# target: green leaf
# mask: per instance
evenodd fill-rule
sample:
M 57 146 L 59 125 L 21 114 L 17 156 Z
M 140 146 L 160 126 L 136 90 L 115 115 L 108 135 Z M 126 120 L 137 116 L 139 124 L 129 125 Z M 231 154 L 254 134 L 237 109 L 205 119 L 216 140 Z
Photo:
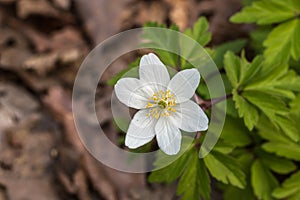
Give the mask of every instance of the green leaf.
M 212 176 L 216 178 L 218 180 L 226 184 L 231 184 L 239 188 L 245 188 L 246 184 L 246 179 L 245 181 L 246 176 L 238 162 L 233 158 L 227 155 L 225 155 L 216 151 L 211 151 L 204 159 L 205 164 L 207 167 Z
M 254 31 L 250 32 L 251 43 L 250 44 L 251 48 L 258 54 L 262 54 L 265 49 L 263 45 L 264 40 L 265 40 L 271 31 L 272 30 L 272 26 L 260 26 L 262 27 L 257 27 Z
M 234 88 L 237 88 L 240 77 L 240 73 L 241 65 L 239 57 L 237 57 L 234 53 L 229 51 L 229 52 L 226 53 L 224 57 L 224 67 L 226 71 L 226 74 L 229 80 Z
M 263 149 L 269 152 L 274 153 L 279 156 L 286 157 L 284 158 L 292 159 L 298 161 L 300 161 L 300 145 L 295 143 L 289 142 L 289 143 L 271 142 L 266 142 L 268 143 L 264 143 L 262 146 Z
M 252 78 L 256 76 L 260 71 L 262 67 L 262 60 L 263 60 L 261 56 L 258 56 L 254 58 L 251 64 L 249 63 L 248 62 L 244 56 L 242 58 L 243 61 L 241 62 L 246 64 L 242 65 L 242 68 L 240 80 L 239 79 L 240 85 L 246 85 L 250 80 L 251 82 Z
M 242 165 L 243 169 L 247 174 L 247 184 L 245 188 L 243 189 L 242 189 L 228 185 L 225 189 L 224 196 L 224 200 L 240 200 L 242 196 L 243 198 L 243 200 L 251 200 L 255 199 L 253 192 L 251 187 L 249 173 L 250 175 L 250 168 L 253 161 L 253 155 L 246 151 L 241 150 L 237 155 L 236 154 L 233 156 L 237 157 L 238 162 Z
M 299 44 L 300 40 L 300 21 L 298 16 L 300 11 L 299 5 L 298 1 L 292 0 L 263 0 L 254 2 L 251 6 L 247 6 L 240 12 L 231 17 L 232 22 L 240 23 L 244 22 L 249 23 L 256 23 L 260 25 L 276 24 L 280 24 L 272 30 L 265 41 L 264 45 L 266 49 L 264 53 L 266 60 L 266 64 L 270 66 L 278 66 L 282 65 L 287 64 L 291 56 L 296 60 L 298 60 L 300 56 L 300 48 Z
M 279 156 L 298 161 L 300 161 L 300 144 L 292 140 L 284 134 L 283 134 L 281 130 L 276 128 L 273 124 L 271 124 L 269 119 L 268 119 L 264 116 L 260 117 L 260 121 L 257 125 L 258 129 L 259 129 L 258 133 L 260 136 L 269 141 L 262 145 L 262 148 L 266 151 L 272 153 L 274 153 Z
M 197 199 L 201 196 L 206 200 L 210 199 L 210 179 L 207 171 L 204 164 L 203 160 L 199 160 L 198 156 L 198 152 L 195 148 L 192 152 L 191 159 L 186 169 L 182 175 L 178 184 L 177 191 L 177 195 L 181 195 L 182 196 L 182 200 L 188 200 Z
M 226 52 L 230 51 L 234 53 L 236 53 L 240 52 L 245 45 L 246 45 L 247 41 L 246 39 L 240 39 L 236 40 L 224 43 L 214 48 L 214 50 L 213 59 L 216 65 L 220 68 L 224 67 L 223 66 L 223 63 L 224 57 L 226 53 Z
M 156 168 L 161 168 L 161 169 L 152 172 L 150 175 L 148 180 L 151 182 L 161 182 L 170 183 L 176 180 L 182 173 L 189 161 L 191 156 L 193 153 L 191 150 L 192 145 L 190 145 L 191 143 L 192 138 L 187 137 L 183 137 L 180 151 L 177 155 L 171 156 L 165 154 L 161 152 L 158 153 L 158 156 L 154 164 Z M 161 167 L 169 163 L 172 163 L 166 166 L 167 167 L 162 168 Z
M 155 22 L 149 22 L 144 25 L 143 33 L 142 34 L 142 38 L 146 41 L 140 46 L 144 48 L 155 46 L 156 46 L 155 52 L 159 55 L 163 63 L 169 66 L 176 67 L 178 64 L 179 59 L 178 55 L 167 51 L 161 50 L 162 49 L 168 49 L 177 50 L 179 53 L 179 42 L 178 35 L 174 34 L 171 33 L 173 32 L 167 32 L 162 29 L 163 30 L 155 29 L 148 29 L 148 27 L 166 28 L 166 24 L 159 24 Z M 168 28 L 175 31 L 178 31 L 179 29 L 176 25 L 172 25 Z
M 291 55 L 295 60 L 299 59 L 300 53 L 300 49 L 299 44 L 300 36 L 299 31 L 300 33 L 300 21 L 299 19 L 295 19 L 284 23 L 283 23 L 274 28 L 271 32 L 266 40 L 265 39 L 264 45 L 266 48 L 266 50 L 264 54 L 266 59 L 266 63 L 270 66 L 276 65 L 277 66 L 287 64 Z M 294 42 L 299 42 L 295 44 Z
M 279 98 L 273 97 L 260 91 L 244 91 L 242 94 L 243 98 L 244 97 L 250 102 L 261 110 L 268 116 L 273 116 L 275 113 L 280 114 L 286 114 L 288 111 L 288 109 L 283 101 Z
M 243 97 L 239 95 L 236 91 L 233 91 L 233 98 L 234 102 L 239 114 L 239 117 L 243 118 L 245 123 L 246 127 L 251 131 L 257 123 L 259 119 L 259 114 L 257 109 Z
M 210 42 L 211 38 L 211 34 L 212 33 L 208 32 L 209 25 L 207 19 L 204 17 L 200 17 L 194 24 L 191 30 L 191 28 L 186 29 L 183 33 L 197 41 L 200 45 L 204 46 L 208 44 Z
M 279 185 L 278 182 L 271 172 L 264 166 L 260 160 L 255 160 L 251 168 L 251 180 L 252 186 L 254 190 L 255 195 L 260 199 L 265 200 L 270 200 L 274 199 L 271 195 L 272 190 L 278 186 Z
M 196 46 L 191 46 L 191 44 L 189 40 L 184 37 L 180 37 L 180 52 L 181 56 L 185 58 L 180 60 L 181 62 L 181 68 L 184 69 L 192 68 L 193 67 L 190 63 L 185 60 L 186 59 L 190 61 L 197 61 L 199 64 L 199 66 L 194 66 L 197 68 L 201 68 L 199 67 L 209 61 L 204 59 L 208 59 L 211 58 L 207 56 L 207 51 L 210 49 L 199 49 L 199 46 L 195 45 Z M 183 33 L 194 40 L 202 46 L 206 45 L 210 42 L 211 38 L 211 34 L 208 30 L 209 25 L 207 19 L 204 17 L 200 17 L 191 29 L 190 28 L 186 29 Z
M 235 146 L 239 147 L 243 147 L 248 145 L 252 142 L 250 137 L 249 135 L 250 133 L 244 125 L 241 119 L 234 118 L 230 116 L 227 116 L 226 119 L 222 132 L 221 137 L 222 138 L 229 143 Z
M 294 174 L 289 178 L 283 182 L 282 186 L 275 189 L 272 194 L 275 197 L 279 199 L 283 199 L 296 200 L 300 199 L 300 171 L 298 171 L 298 172 Z
M 292 161 L 282 158 L 278 157 L 273 154 L 270 154 L 264 151 L 260 150 L 258 153 L 259 156 L 264 165 L 267 166 L 273 171 L 279 174 L 287 174 L 297 169 L 297 167 Z
M 295 71 L 291 70 L 289 70 L 285 75 L 280 78 L 275 82 L 274 83 L 274 87 L 281 89 L 283 89 L 287 90 L 300 92 L 300 77 Z
M 258 24 L 263 25 L 283 22 L 290 19 L 295 18 L 296 18 L 298 10 L 294 7 L 293 2 L 295 0 L 260 0 L 262 1 L 257 1 L 253 2 L 250 6 L 245 7 L 241 12 L 237 13 L 230 18 L 231 23 L 232 22 L 239 23 L 252 23 L 256 22 Z

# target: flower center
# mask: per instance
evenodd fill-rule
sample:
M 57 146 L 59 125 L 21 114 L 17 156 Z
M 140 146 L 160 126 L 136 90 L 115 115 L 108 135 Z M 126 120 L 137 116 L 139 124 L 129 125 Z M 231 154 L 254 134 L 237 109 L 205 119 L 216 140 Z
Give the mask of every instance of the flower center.
M 150 99 L 149 97 L 150 102 L 147 104 L 146 108 L 149 108 L 149 113 L 145 114 L 148 116 L 151 116 L 157 119 L 160 117 L 171 116 L 169 115 L 173 112 L 176 112 L 176 109 L 174 108 L 176 105 L 176 100 L 173 94 L 171 94 L 170 90 L 164 91 L 160 90 L 158 93 L 154 93 Z
M 157 103 L 158 105 L 161 109 L 165 109 L 167 106 L 167 102 L 163 100 L 161 100 Z

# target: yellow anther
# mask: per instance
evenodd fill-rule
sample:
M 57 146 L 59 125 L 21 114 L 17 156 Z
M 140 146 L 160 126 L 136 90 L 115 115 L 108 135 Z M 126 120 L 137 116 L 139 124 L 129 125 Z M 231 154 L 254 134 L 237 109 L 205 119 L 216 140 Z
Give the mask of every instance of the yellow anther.
M 156 119 L 157 119 L 160 117 L 165 117 L 170 116 L 172 112 L 176 112 L 176 109 L 172 108 L 176 106 L 176 100 L 173 94 L 172 95 L 170 90 L 162 91 L 161 89 L 158 93 L 154 93 L 150 99 L 149 97 L 149 101 L 146 107 L 150 109 L 146 116 L 151 116 Z
M 147 108 L 149 108 L 154 106 L 155 105 L 149 102 L 148 103 L 146 107 Z

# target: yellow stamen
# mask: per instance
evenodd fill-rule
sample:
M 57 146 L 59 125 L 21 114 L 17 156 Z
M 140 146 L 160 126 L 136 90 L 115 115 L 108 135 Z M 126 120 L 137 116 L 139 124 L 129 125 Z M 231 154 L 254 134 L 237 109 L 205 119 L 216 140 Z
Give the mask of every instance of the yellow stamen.
M 158 93 L 154 93 L 150 99 L 149 97 L 149 101 L 146 107 L 150 109 L 146 116 L 151 116 L 157 119 L 160 117 L 167 117 L 171 115 L 171 113 L 172 113 L 176 112 L 176 108 L 172 108 L 176 106 L 176 101 L 175 97 L 171 92 L 170 90 L 164 91 L 160 90 Z

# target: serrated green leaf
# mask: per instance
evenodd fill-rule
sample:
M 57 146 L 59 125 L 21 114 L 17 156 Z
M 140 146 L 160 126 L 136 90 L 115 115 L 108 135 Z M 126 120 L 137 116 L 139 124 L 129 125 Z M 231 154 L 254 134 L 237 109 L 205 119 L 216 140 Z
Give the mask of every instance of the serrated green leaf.
M 212 33 L 208 32 L 209 25 L 208 22 L 205 17 L 200 17 L 194 24 L 191 30 L 191 28 L 186 29 L 183 33 L 197 41 L 200 45 L 204 46 L 208 44 L 210 42 L 211 38 L 211 34 Z
M 268 118 L 264 115 L 263 114 L 260 118 L 259 122 L 257 125 L 258 130 L 259 128 L 258 134 L 263 138 L 266 140 L 273 141 L 273 142 L 286 143 L 292 142 L 289 138 L 278 129 L 276 128 L 274 124 L 272 124 Z
M 203 162 L 203 160 L 199 160 L 198 155 L 198 150 L 197 152 L 195 148 L 192 153 L 190 162 L 187 166 L 187 168 L 182 175 L 178 184 L 177 191 L 177 195 L 181 195 L 182 196 L 182 200 L 190 200 L 194 199 L 197 200 L 201 196 L 206 200 L 210 199 L 210 179 L 207 171 Z
M 300 77 L 295 71 L 291 70 L 289 70 L 285 75 L 278 79 L 278 81 L 274 82 L 274 86 L 280 89 L 290 90 L 291 91 L 295 91 L 299 92 L 300 90 Z
M 235 146 L 229 142 L 224 141 L 226 140 L 220 139 L 214 147 L 214 150 L 224 154 L 228 154 L 234 150 Z
M 299 93 L 294 100 L 290 103 L 291 109 L 294 115 L 298 116 L 299 118 L 300 116 L 300 93 Z
M 240 200 L 242 196 L 243 198 L 243 200 L 251 200 L 255 199 L 254 194 L 252 190 L 250 182 L 250 178 L 248 174 L 250 173 L 250 168 L 253 161 L 253 155 L 246 151 L 244 152 L 243 152 L 239 155 L 237 155 L 237 159 L 239 163 L 241 163 L 242 166 L 245 172 L 247 172 L 247 184 L 245 188 L 243 189 L 231 186 L 227 186 L 224 193 L 224 200 Z
M 277 115 L 272 119 L 274 120 L 274 124 L 278 125 L 285 134 L 292 140 L 296 142 L 300 141 L 299 140 L 300 134 L 296 125 L 296 122 L 292 118 L 284 116 Z
M 209 61 L 204 59 L 210 59 L 207 55 L 207 48 L 205 52 L 204 49 L 199 49 L 198 45 L 191 46 L 190 42 L 184 37 L 180 37 L 180 52 L 181 56 L 185 58 L 185 59 L 181 58 L 181 68 L 183 69 L 187 69 L 193 67 L 190 63 L 185 60 L 186 59 L 192 61 L 198 61 L 195 63 L 199 63 L 199 66 L 194 66 L 197 68 L 201 68 L 199 67 Z M 183 33 L 194 40 L 202 46 L 206 45 L 210 42 L 211 38 L 211 33 L 207 31 L 209 26 L 208 22 L 205 17 L 200 17 L 191 29 L 190 28 L 186 29 Z
M 160 56 L 160 58 L 163 63 L 169 66 L 175 67 L 178 65 L 179 59 L 178 55 L 167 51 L 161 50 L 162 49 L 172 49 L 172 50 L 180 52 L 179 49 L 179 42 L 178 35 L 174 34 L 171 33 L 173 32 L 167 32 L 162 29 L 163 30 L 157 29 L 146 29 L 149 27 L 166 28 L 166 24 L 159 24 L 155 22 L 149 22 L 144 25 L 142 36 L 141 37 L 146 41 L 140 46 L 144 48 L 151 47 L 155 46 L 157 48 L 153 50 Z M 172 25 L 168 28 L 175 31 L 178 31 L 179 29 L 176 25 Z
M 300 197 L 300 172 L 298 172 L 294 174 L 289 178 L 283 182 L 282 186 L 275 189 L 272 194 L 275 197 L 279 199 L 285 199 L 294 200 L 298 200 Z
M 224 67 L 226 71 L 226 74 L 234 89 L 235 88 L 238 86 L 238 84 L 240 77 L 240 73 L 241 65 L 239 57 L 238 57 L 232 52 L 227 52 L 224 57 Z
M 298 161 L 300 161 L 300 144 L 293 141 L 284 134 L 283 134 L 281 130 L 276 128 L 273 124 L 270 123 L 269 119 L 268 119 L 264 116 L 260 117 L 260 121 L 257 125 L 258 129 L 259 129 L 258 134 L 263 138 L 267 140 L 268 140 L 268 142 L 263 144 L 262 147 L 265 151 L 272 153 L 274 153 L 279 156 Z
M 176 180 L 182 173 L 188 163 L 190 158 L 193 153 L 191 150 L 192 145 L 190 145 L 193 139 L 189 137 L 183 137 L 180 152 L 176 155 L 170 156 L 165 154 L 161 152 L 159 152 L 156 160 L 154 164 L 156 168 L 161 168 L 161 169 L 153 171 L 150 175 L 148 180 L 151 182 L 161 182 L 170 183 Z M 170 164 L 166 166 L 167 163 L 172 163 Z M 162 168 L 160 167 L 165 166 L 167 167 Z
M 243 92 L 242 95 L 244 97 L 250 102 L 264 112 L 267 116 L 274 115 L 274 113 L 283 114 L 284 114 L 288 113 L 288 109 L 285 104 L 281 99 L 274 97 L 259 91 L 251 91 L 247 90 Z
M 248 136 L 249 132 L 240 119 L 234 118 L 230 116 L 227 116 L 226 119 L 222 132 L 221 137 L 222 138 L 229 143 L 235 146 L 240 147 L 246 146 L 250 144 L 252 142 L 250 137 L 249 134 Z
M 212 176 L 216 178 L 218 180 L 226 184 L 230 184 L 235 186 L 239 188 L 245 188 L 246 184 L 246 176 L 238 162 L 233 158 L 227 155 L 225 155 L 216 151 L 212 151 L 204 158 L 204 162 Z
M 214 48 L 214 50 L 213 59 L 216 65 L 220 68 L 223 66 L 223 62 L 226 52 L 230 51 L 234 53 L 236 53 L 240 52 L 245 45 L 246 45 L 247 41 L 248 40 L 243 39 L 240 39 L 236 40 L 224 43 Z
M 256 22 L 257 24 L 264 25 L 269 24 L 278 23 L 294 18 L 296 18 L 297 9 L 295 7 L 294 9 L 293 0 L 260 0 L 262 1 L 257 1 L 253 2 L 250 6 L 245 7 L 241 12 L 237 13 L 230 18 L 231 23 L 232 22 L 239 23 L 252 23 Z
M 247 85 L 248 82 L 259 73 L 262 68 L 262 60 L 263 60 L 262 56 L 258 56 L 254 58 L 251 64 L 248 64 L 244 66 L 242 66 L 242 71 L 241 76 L 239 81 L 241 85 Z M 244 63 L 247 62 L 245 58 L 242 58 L 245 60 Z
M 252 105 L 243 97 L 239 95 L 236 91 L 233 91 L 233 98 L 234 102 L 239 114 L 239 117 L 243 118 L 245 123 L 246 127 L 251 131 L 257 123 L 259 119 L 259 114 L 257 109 Z
M 299 161 L 300 161 L 300 145 L 295 143 L 289 142 L 289 143 L 271 142 L 267 142 L 262 145 L 262 148 L 266 151 L 272 153 L 274 153 L 279 156 L 294 160 Z
M 271 172 L 264 166 L 260 160 L 255 160 L 251 168 L 251 180 L 252 186 L 254 190 L 255 195 L 260 199 L 265 200 L 272 200 L 274 199 L 271 195 L 272 192 L 274 188 L 275 188 L 279 185 L 278 182 Z
M 250 32 L 250 36 L 251 40 L 249 41 L 251 41 L 250 45 L 254 51 L 258 54 L 262 54 L 265 49 L 265 47 L 263 45 L 264 40 L 265 40 L 271 31 L 272 30 L 272 26 L 260 26 L 262 27 L 257 27 L 254 31 Z
M 278 157 L 273 154 L 268 153 L 264 151 L 260 150 L 257 154 L 258 154 L 261 159 L 261 160 L 265 166 L 268 166 L 268 168 L 277 173 L 282 174 L 287 174 L 297 169 L 297 167 L 292 161 L 282 158 Z
M 281 24 L 274 28 L 271 32 L 267 38 L 264 43 L 266 50 L 264 54 L 266 59 L 266 63 L 270 66 L 276 65 L 277 66 L 283 65 L 288 63 L 288 61 L 289 61 L 291 54 L 294 59 L 298 59 L 300 55 L 300 50 L 299 43 L 294 44 L 293 42 L 299 42 L 299 33 L 300 25 L 300 21 L 299 19 L 295 19 Z

